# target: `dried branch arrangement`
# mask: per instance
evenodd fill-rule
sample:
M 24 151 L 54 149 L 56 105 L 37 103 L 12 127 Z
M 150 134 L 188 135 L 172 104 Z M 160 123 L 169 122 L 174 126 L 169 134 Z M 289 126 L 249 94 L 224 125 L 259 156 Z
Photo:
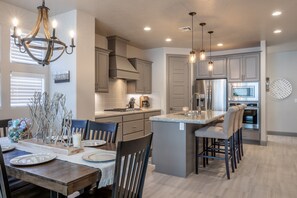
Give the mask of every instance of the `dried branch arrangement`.
M 71 126 L 72 110 L 68 111 L 65 104 L 66 102 L 66 96 L 60 93 L 55 93 L 51 99 L 47 92 L 42 93 L 36 92 L 33 97 L 28 104 L 30 111 L 32 121 L 32 125 L 31 129 L 35 128 L 37 130 L 32 132 L 33 138 L 41 139 L 45 143 L 55 143 L 58 141 L 65 143 L 68 147 L 71 143 Z

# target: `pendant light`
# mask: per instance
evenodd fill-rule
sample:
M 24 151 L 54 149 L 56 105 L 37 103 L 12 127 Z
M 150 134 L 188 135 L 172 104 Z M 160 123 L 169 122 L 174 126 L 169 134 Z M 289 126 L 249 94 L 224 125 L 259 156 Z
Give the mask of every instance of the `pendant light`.
M 214 32 L 212 31 L 208 31 L 208 32 L 210 36 L 210 52 L 209 56 L 208 69 L 210 72 L 213 70 L 213 63 L 211 59 L 211 34 Z
M 200 23 L 200 25 L 202 28 L 202 47 L 200 51 L 200 60 L 205 60 L 206 58 L 205 51 L 203 47 L 203 27 L 207 24 L 203 22 L 204 23 Z
M 196 16 L 196 12 L 190 12 L 189 15 L 192 16 L 192 49 L 189 56 L 189 62 L 191 63 L 195 63 L 196 61 L 196 54 L 193 48 L 193 30 L 194 32 L 193 27 L 193 18 L 195 14 Z

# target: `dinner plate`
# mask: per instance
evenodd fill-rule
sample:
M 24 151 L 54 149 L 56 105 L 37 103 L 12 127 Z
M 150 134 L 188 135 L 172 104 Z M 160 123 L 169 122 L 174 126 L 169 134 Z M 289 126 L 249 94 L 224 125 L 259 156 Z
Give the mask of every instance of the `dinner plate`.
M 82 158 L 87 161 L 92 162 L 107 162 L 115 160 L 116 156 L 116 154 L 112 153 L 96 152 L 95 153 L 91 153 L 83 155 Z
M 10 163 L 14 165 L 19 165 L 23 166 L 32 165 L 42 164 L 43 163 L 48 162 L 56 158 L 56 155 L 51 153 L 40 153 L 36 154 L 31 154 L 19 156 L 14 158 L 10 160 Z
M 95 147 L 100 146 L 106 144 L 106 141 L 102 140 L 85 140 L 83 141 L 82 142 L 83 146 L 91 147 Z
M 7 152 L 15 149 L 15 146 L 11 145 L 1 145 L 2 151 L 3 152 Z

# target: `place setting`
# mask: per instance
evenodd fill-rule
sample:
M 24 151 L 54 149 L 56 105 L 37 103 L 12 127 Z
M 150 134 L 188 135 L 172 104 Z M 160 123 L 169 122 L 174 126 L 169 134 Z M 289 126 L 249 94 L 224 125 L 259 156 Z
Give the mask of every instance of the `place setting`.
M 34 154 L 29 154 L 18 156 L 14 158 L 11 159 L 10 162 L 12 165 L 23 166 L 29 166 L 41 164 L 54 160 L 57 156 L 56 154 L 50 153 L 38 153 Z
M 116 159 L 116 155 L 115 153 L 105 152 L 92 152 L 94 153 L 89 153 L 82 156 L 82 159 L 89 162 L 99 163 L 110 162 L 115 160 Z

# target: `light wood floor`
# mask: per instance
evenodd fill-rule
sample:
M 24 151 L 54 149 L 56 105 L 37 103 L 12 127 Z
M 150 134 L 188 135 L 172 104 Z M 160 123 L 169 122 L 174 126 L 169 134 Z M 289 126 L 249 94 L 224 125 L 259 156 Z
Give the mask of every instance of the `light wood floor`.
M 244 145 L 245 155 L 238 168 L 235 172 L 231 174 L 231 179 L 227 180 L 225 173 L 225 167 L 223 161 L 212 161 L 207 169 L 200 168 L 199 176 L 193 173 L 186 178 L 181 178 L 158 173 L 154 171 L 154 165 L 149 165 L 145 183 L 143 196 L 146 198 L 156 198 L 160 197 L 165 198 L 169 197 L 188 198 L 194 197 L 213 198 L 224 197 L 233 198 L 297 198 L 297 137 L 272 136 L 268 136 L 268 146 L 250 145 Z

